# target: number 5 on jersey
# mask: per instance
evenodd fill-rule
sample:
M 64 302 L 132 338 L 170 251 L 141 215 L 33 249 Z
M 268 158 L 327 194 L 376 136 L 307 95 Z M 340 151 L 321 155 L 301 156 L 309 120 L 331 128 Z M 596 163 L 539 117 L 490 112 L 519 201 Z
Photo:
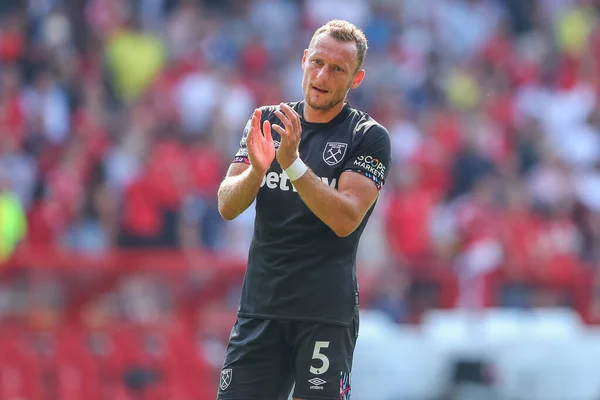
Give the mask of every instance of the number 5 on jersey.
M 312 360 L 319 360 L 323 364 L 317 368 L 311 365 L 310 369 L 310 373 L 316 375 L 320 375 L 326 373 L 329 368 L 329 360 L 327 356 L 321 353 L 321 349 L 328 348 L 330 341 L 316 341 L 313 352 Z

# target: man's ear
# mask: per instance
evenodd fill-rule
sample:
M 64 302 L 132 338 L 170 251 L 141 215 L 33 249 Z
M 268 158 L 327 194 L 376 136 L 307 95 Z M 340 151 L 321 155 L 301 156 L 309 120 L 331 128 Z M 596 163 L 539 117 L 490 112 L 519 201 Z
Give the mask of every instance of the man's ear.
M 303 53 L 302 62 L 302 70 L 304 70 L 305 66 L 304 67 L 307 58 L 308 50 L 309 49 L 305 49 Z
M 361 69 L 355 73 L 353 80 L 350 87 L 353 89 L 357 88 L 361 83 L 363 81 L 365 74 L 365 70 L 363 69 Z

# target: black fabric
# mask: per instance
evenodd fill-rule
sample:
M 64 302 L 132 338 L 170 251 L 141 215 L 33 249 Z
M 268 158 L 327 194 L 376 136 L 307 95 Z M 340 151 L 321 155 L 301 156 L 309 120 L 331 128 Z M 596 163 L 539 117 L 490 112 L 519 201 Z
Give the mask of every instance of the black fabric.
M 356 255 L 359 239 L 372 212 L 371 208 L 358 228 L 346 238 L 339 237 L 309 210 L 291 184 L 275 159 L 264 178 L 256 200 L 256 219 L 240 303 L 239 316 L 328 322 L 347 326 L 351 324 L 358 299 L 358 286 L 356 276 Z M 301 159 L 327 185 L 336 188 L 342 173 L 350 170 L 370 178 L 379 189 L 383 185 L 390 167 L 391 147 L 388 131 L 365 113 L 351 108 L 346 102 L 342 111 L 330 123 L 309 123 L 302 119 L 302 137 L 299 150 Z M 248 154 L 245 146 L 248 124 L 233 162 L 248 162 Z M 274 113 L 278 106 L 263 107 L 262 122 L 266 119 L 276 124 L 282 124 Z M 289 104 L 302 116 L 303 102 Z M 274 147 L 279 146 L 280 136 L 273 130 Z
M 238 317 L 232 331 L 220 379 L 218 400 L 287 400 L 293 385 L 295 384 L 293 397 L 307 399 L 340 400 L 340 376 L 349 376 L 352 366 L 353 355 L 358 333 L 358 309 L 350 328 L 334 324 L 294 321 L 266 320 L 255 318 Z M 350 382 L 347 382 L 346 390 L 351 391 Z
M 218 400 L 262 400 L 266 399 L 279 400 L 287 400 L 293 385 L 291 365 L 288 358 L 288 348 L 281 326 L 275 321 L 238 317 L 231 333 L 219 384 Z

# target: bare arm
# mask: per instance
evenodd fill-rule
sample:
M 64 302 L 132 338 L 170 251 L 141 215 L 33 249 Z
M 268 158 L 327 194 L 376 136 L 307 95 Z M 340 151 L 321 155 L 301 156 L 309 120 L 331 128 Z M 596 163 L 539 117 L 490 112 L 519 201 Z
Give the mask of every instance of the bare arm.
M 263 175 L 258 172 L 249 165 L 242 163 L 233 163 L 229 168 L 226 177 L 221 184 L 218 191 L 218 206 L 219 212 L 225 220 L 232 220 L 245 211 L 252 203 L 256 197 L 261 184 Z
M 307 206 L 319 219 L 333 230 L 338 236 L 343 237 L 350 235 L 359 226 L 367 212 L 378 197 L 379 191 L 371 180 L 356 172 L 342 172 L 337 190 L 322 182 L 310 169 L 300 178 L 293 182 L 293 184 L 301 198 Z

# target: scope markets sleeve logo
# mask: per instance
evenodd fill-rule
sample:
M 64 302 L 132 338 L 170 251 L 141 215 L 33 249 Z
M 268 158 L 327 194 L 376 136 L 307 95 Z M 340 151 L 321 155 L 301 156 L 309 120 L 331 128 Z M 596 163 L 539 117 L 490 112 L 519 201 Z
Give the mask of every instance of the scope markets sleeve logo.
M 354 161 L 354 165 L 362 169 L 376 177 L 380 179 L 384 178 L 386 170 L 386 166 L 379 160 L 369 155 L 365 156 L 358 156 Z

